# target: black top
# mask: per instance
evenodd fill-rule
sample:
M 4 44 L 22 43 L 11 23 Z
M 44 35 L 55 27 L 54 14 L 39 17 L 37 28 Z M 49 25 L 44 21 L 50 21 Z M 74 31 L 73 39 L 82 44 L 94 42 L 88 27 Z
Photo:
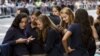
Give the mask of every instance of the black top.
M 96 49 L 95 41 L 92 39 L 94 37 L 89 38 L 88 41 L 89 39 L 88 44 L 86 49 L 82 41 L 81 34 L 82 34 L 80 24 L 73 24 L 68 27 L 68 31 L 71 31 L 72 32 L 72 36 L 71 34 L 69 41 L 69 46 L 73 49 L 80 50 L 80 52 L 84 52 L 88 51 L 88 52 L 90 56 L 94 56 Z
M 3 41 L 3 44 L 8 43 L 9 43 L 12 48 L 10 49 L 13 49 L 9 51 L 14 53 L 11 54 L 15 56 L 17 55 L 18 56 L 22 55 L 29 54 L 29 53 L 27 49 L 26 43 L 16 44 L 15 40 L 19 39 L 20 38 L 27 38 L 24 33 L 24 30 L 18 29 L 19 28 L 10 27 L 7 32 Z
M 36 31 L 36 29 L 38 28 L 34 27 L 32 29 L 31 24 L 30 22 L 27 26 L 26 30 L 25 31 L 25 35 L 28 37 L 32 36 L 33 38 L 37 38 L 37 34 L 38 35 Z
M 95 26 L 96 29 L 99 37 L 99 41 L 100 39 L 100 24 L 98 23 L 96 23 Z
M 51 28 L 48 28 L 47 31 L 46 39 L 44 43 L 44 49 L 47 54 L 47 56 L 63 56 L 63 51 L 61 45 L 61 40 L 60 33 L 57 31 Z
M 3 41 L 3 45 L 5 43 L 16 44 L 15 41 L 16 40 L 20 38 L 26 38 L 25 33 L 24 35 L 24 30 L 19 29 L 12 27 L 7 30 L 9 31 L 7 31 Z
M 49 16 L 51 20 L 52 20 L 55 25 L 59 25 L 60 23 L 60 17 L 52 14 L 49 15 L 51 16 Z
M 44 53 L 43 48 L 41 45 L 40 40 L 38 38 L 38 34 L 36 30 L 38 29 L 35 27 L 32 28 L 30 23 L 29 25 L 28 23 L 28 25 L 25 32 L 26 36 L 28 37 L 33 36 L 31 37 L 36 39 L 34 40 L 33 41 L 29 43 L 29 49 L 31 54 L 40 54 Z
M 81 39 L 81 29 L 79 24 L 73 24 L 68 27 L 68 31 L 71 31 L 72 33 L 71 37 L 70 38 L 70 44 L 69 44 L 71 48 L 75 48 L 73 49 L 78 48 L 83 48 L 82 42 Z

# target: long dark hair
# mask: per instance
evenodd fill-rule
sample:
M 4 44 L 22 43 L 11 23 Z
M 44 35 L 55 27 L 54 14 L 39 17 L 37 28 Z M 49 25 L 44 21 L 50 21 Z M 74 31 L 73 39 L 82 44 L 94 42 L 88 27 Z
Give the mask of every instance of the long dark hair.
M 81 32 L 82 32 L 81 36 L 82 38 L 82 42 L 84 45 L 84 47 L 87 47 L 89 39 L 94 36 L 92 34 L 92 28 L 91 30 L 89 19 L 88 20 L 89 17 L 87 11 L 84 9 L 78 9 L 75 13 L 75 21 L 73 22 L 80 24 L 81 28 Z
M 19 14 L 15 17 L 15 18 L 11 26 L 11 27 L 18 28 L 19 28 L 19 23 L 21 22 L 22 18 L 26 18 L 24 17 L 28 18 L 27 14 L 23 13 Z
M 16 10 L 20 10 L 20 13 L 27 13 L 25 14 L 30 15 L 29 10 L 26 8 L 19 8 Z
M 53 6 L 52 9 L 55 8 L 60 12 L 61 11 L 61 7 L 59 6 Z
M 94 19 L 90 14 L 89 17 L 89 21 L 91 26 L 95 25 L 94 24 Z
M 35 15 L 37 17 L 42 14 L 41 11 L 33 11 L 31 15 Z

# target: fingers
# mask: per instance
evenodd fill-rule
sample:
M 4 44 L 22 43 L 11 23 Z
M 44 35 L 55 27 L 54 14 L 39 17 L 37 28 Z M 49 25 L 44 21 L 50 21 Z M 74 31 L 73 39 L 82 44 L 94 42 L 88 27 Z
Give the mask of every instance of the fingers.
M 36 38 L 30 38 L 30 40 L 34 40 Z
M 28 40 L 26 39 L 20 38 L 16 40 L 16 43 L 24 43 Z
M 28 37 L 31 38 L 32 38 L 32 36 Z
M 32 38 L 32 36 L 31 36 L 27 39 L 27 43 L 28 43 L 34 40 L 36 38 Z
M 70 53 L 74 51 L 76 50 L 74 49 L 73 49 L 70 47 L 68 47 L 68 53 Z
M 36 38 L 32 38 L 32 36 L 31 36 L 27 39 L 30 40 L 34 40 Z

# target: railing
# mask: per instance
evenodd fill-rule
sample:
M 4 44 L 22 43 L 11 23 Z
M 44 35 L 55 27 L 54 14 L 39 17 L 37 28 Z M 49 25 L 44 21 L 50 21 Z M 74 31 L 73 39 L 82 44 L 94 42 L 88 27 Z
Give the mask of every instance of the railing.
M 15 7 L 11 8 L 13 7 L 1 6 L 0 7 L 0 18 L 5 17 L 9 17 L 15 14 L 16 8 Z

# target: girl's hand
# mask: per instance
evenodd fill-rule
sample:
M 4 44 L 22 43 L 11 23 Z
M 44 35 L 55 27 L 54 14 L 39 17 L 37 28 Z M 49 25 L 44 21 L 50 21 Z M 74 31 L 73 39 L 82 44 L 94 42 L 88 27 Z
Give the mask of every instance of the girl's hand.
M 74 52 L 73 51 L 76 49 L 73 49 L 70 47 L 68 47 L 68 51 L 67 49 L 68 53 Z
M 61 32 L 63 31 L 63 27 L 59 25 L 57 25 L 58 30 Z
M 36 38 L 32 38 L 32 36 L 31 36 L 27 39 L 27 43 L 28 43 L 34 40 Z
M 67 31 L 67 29 L 63 29 L 63 30 L 64 35 Z
M 26 43 L 27 39 L 20 38 L 16 40 L 16 43 Z

